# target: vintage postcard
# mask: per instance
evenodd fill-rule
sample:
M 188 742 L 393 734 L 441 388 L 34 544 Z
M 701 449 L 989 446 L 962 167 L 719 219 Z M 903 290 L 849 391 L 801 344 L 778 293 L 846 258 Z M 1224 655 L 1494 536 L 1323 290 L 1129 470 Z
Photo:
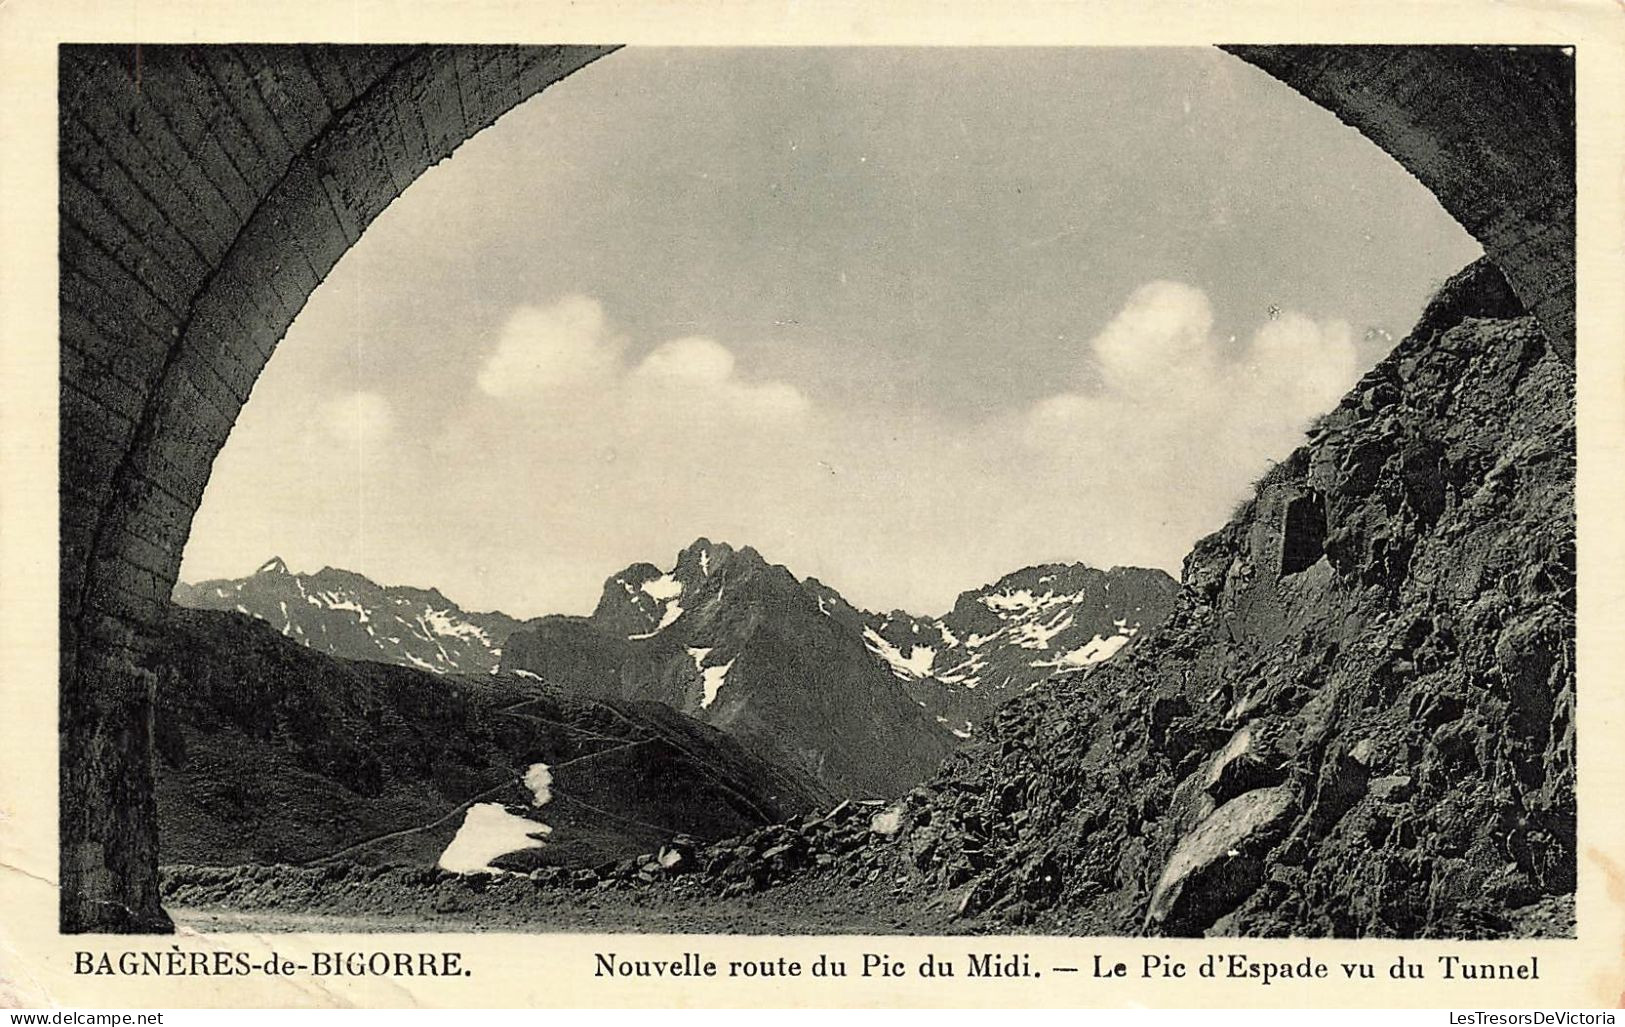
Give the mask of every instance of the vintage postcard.
M 284 8 L 13 2 L 2 7 L 4 345 L 0 1002 L 14 1006 L 1365 1006 L 1586 1009 L 1625 1003 L 1621 633 L 1625 14 L 1609 4 L 1149 5 L 750 4 Z

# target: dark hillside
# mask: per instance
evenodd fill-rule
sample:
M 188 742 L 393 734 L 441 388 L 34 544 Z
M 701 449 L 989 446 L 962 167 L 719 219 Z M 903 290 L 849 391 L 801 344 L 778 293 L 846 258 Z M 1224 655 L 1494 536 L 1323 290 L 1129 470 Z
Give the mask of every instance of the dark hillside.
M 792 772 L 768 766 L 723 734 L 658 705 L 584 699 L 525 679 L 488 675 L 437 675 L 387 664 L 336 659 L 298 644 L 248 616 L 176 608 L 160 653 L 157 735 L 160 755 L 159 801 L 164 862 L 210 863 L 306 862 L 340 852 L 355 861 L 433 863 L 460 826 L 464 809 L 474 799 L 526 809 L 534 799 L 521 778 L 535 762 L 551 764 L 553 800 L 531 814 L 554 828 L 545 848 L 526 853 L 585 866 L 645 850 L 678 834 L 715 839 L 808 810 L 825 798 L 812 783 Z

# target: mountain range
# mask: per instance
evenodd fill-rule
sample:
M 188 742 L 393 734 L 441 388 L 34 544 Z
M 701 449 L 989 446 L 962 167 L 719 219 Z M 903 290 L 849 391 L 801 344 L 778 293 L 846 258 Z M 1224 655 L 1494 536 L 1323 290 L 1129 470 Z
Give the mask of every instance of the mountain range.
M 805 773 L 836 795 L 896 795 L 924 778 L 1004 700 L 1031 688 L 1056 670 L 1086 666 L 1108 659 L 1172 608 L 1178 585 L 1163 571 L 1056 564 L 1025 568 L 965 594 L 941 617 L 863 611 L 818 579 L 801 579 L 756 551 L 702 538 L 680 551 L 669 570 L 639 562 L 610 577 L 591 616 L 550 615 L 523 622 L 502 613 L 468 613 L 436 590 L 381 585 L 352 572 L 331 568 L 300 575 L 274 557 L 249 577 L 177 586 L 174 599 L 182 606 L 247 613 L 312 648 L 340 657 L 398 664 L 441 674 L 488 673 L 540 681 L 589 698 L 658 702 L 729 733 L 766 758 Z
M 196 584 L 178 583 L 171 597 L 177 605 L 195 609 L 233 611 L 262 619 L 287 636 L 310 647 L 337 657 L 393 663 L 438 673 L 485 673 L 497 668 L 503 642 L 521 623 L 507 614 L 466 612 L 435 589 L 380 585 L 361 574 L 327 566 L 312 574 L 292 573 L 280 557 L 272 557 L 246 578 L 209 580 Z

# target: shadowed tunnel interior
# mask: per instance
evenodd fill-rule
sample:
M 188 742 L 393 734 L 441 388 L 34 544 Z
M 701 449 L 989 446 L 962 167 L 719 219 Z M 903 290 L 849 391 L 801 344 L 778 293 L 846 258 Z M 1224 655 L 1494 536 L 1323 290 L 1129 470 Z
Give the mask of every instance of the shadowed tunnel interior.
M 613 46 L 117 46 L 63 46 L 59 52 L 61 926 L 64 931 L 158 932 L 171 928 L 158 896 L 149 634 L 164 612 L 210 468 L 265 362 L 314 289 L 378 214 L 427 169 L 521 101 L 613 50 Z M 1574 346 L 1574 147 L 1572 58 L 1555 49 L 1420 47 L 1228 47 L 1364 133 L 1415 175 L 1484 247 L 1559 351 L 1572 358 Z

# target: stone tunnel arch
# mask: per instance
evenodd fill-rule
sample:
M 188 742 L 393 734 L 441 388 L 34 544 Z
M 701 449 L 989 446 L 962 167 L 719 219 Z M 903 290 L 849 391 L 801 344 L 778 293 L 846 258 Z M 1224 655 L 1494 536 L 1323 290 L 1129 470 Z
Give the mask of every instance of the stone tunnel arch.
M 515 105 L 616 48 L 612 46 L 502 46 L 64 46 L 59 50 L 60 648 L 60 882 L 63 931 L 159 932 L 171 929 L 159 900 L 151 728 L 154 676 L 146 662 L 148 629 L 161 619 L 211 466 L 266 360 L 312 291 L 378 214 L 423 172 Z M 1447 210 L 1480 240 L 1560 352 L 1573 356 L 1573 63 L 1555 50 L 1355 47 L 1228 47 L 1373 138 L 1436 194 Z

